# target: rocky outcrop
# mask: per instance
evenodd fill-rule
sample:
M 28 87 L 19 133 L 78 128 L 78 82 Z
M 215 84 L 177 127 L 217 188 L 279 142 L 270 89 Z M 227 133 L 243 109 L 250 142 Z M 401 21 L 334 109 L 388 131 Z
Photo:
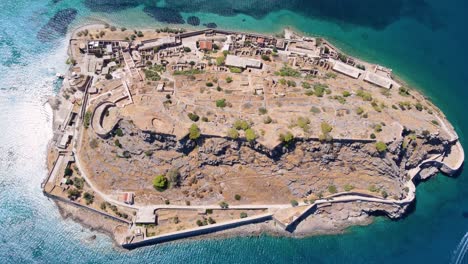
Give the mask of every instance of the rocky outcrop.
M 117 154 L 125 157 L 131 162 L 144 163 L 147 169 L 163 167 L 176 168 L 180 173 L 182 186 L 190 181 L 203 179 L 210 170 L 229 169 L 236 165 L 245 167 L 259 175 L 280 175 L 292 195 L 301 199 L 313 194 L 321 193 L 328 185 L 335 184 L 335 179 L 346 179 L 362 189 L 367 189 L 370 184 L 375 184 L 378 189 L 385 189 L 392 197 L 400 198 L 405 196 L 404 184 L 407 180 L 407 171 L 418 166 L 422 161 L 435 154 L 442 154 L 454 144 L 436 135 L 420 136 L 409 140 L 398 140 L 389 144 L 387 153 L 381 154 L 376 151 L 374 143 L 369 141 L 335 140 L 331 142 L 322 142 L 312 139 L 296 139 L 294 143 L 287 146 L 283 145 L 270 149 L 258 143 L 250 143 L 240 139 L 234 140 L 221 137 L 203 137 L 195 142 L 186 138 L 178 141 L 175 136 L 148 131 L 137 130 L 131 122 L 123 120 L 117 126 L 124 132 L 122 137 L 115 136 L 107 140 L 108 145 L 103 153 L 112 152 L 114 142 L 117 138 L 124 146 Z M 428 178 L 439 170 L 429 168 L 422 171 L 422 178 Z M 403 212 L 399 209 L 395 211 L 386 210 L 391 218 L 399 215 Z M 156 153 L 149 160 L 145 155 L 149 151 Z

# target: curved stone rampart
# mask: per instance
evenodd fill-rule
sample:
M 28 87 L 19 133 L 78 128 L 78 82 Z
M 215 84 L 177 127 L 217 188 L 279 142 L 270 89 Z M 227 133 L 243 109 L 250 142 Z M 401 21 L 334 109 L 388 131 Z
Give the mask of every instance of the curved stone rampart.
M 99 135 L 101 137 L 107 137 L 108 135 L 119 121 L 118 119 L 115 123 L 115 124 L 106 129 L 106 128 L 103 127 L 103 122 L 106 112 L 106 110 L 110 108 L 111 107 L 116 107 L 115 103 L 114 103 L 106 101 L 98 104 L 94 110 L 93 113 L 91 121 L 91 125 L 95 133 Z

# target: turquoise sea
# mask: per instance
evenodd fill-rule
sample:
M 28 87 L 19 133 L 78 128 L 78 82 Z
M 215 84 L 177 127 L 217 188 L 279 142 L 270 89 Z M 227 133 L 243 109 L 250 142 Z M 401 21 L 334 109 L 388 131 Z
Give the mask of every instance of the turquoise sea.
M 468 28 L 468 2 L 461 0 L 388 0 L 384 1 L 366 0 L 191 0 L 82 0 L 0 0 L 0 263 L 280 263 L 468 263 L 468 185 L 468 175 L 464 171 L 458 178 L 450 178 L 440 175 L 418 186 L 417 199 L 414 211 L 402 220 L 396 221 L 378 217 L 371 226 L 350 228 L 345 234 L 295 239 L 268 236 L 179 242 L 152 246 L 130 251 L 116 249 L 108 237 L 98 234 L 96 240 L 87 240 L 94 233 L 69 220 L 62 220 L 53 202 L 41 194 L 40 183 L 46 174 L 45 153 L 48 141 L 51 137 L 51 113 L 43 103 L 58 90 L 53 80 L 56 72 L 66 71 L 67 31 L 81 25 L 103 20 L 119 26 L 149 28 L 186 21 L 189 16 L 198 16 L 203 23 L 215 23 L 222 28 L 276 33 L 288 25 L 307 34 L 324 36 L 349 53 L 390 67 L 407 82 L 423 92 L 446 113 L 465 145 L 468 129 L 467 103 L 468 99 Z

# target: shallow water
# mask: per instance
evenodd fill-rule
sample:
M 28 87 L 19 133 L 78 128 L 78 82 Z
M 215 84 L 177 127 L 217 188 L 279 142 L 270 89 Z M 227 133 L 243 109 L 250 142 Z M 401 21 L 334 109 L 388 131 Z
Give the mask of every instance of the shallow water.
M 157 19 L 172 22 L 171 18 L 160 14 L 149 16 L 147 11 L 163 7 L 178 15 L 186 22 L 189 16 L 199 16 L 201 24 L 213 22 L 222 28 L 267 32 L 277 32 L 287 25 L 309 34 L 325 36 L 349 53 L 390 67 L 407 82 L 421 90 L 446 113 L 464 143 L 468 125 L 464 107 L 467 96 L 468 69 L 464 64 L 468 57 L 465 47 L 468 38 L 467 25 L 468 4 L 460 0 L 437 1 L 433 0 L 344 1 L 306 0 L 196 1 L 141 1 L 119 0 L 49 1 L 3 0 L 0 9 L 0 117 L 2 130 L 0 134 L 0 228 L 1 232 L 0 263 L 48 262 L 95 263 L 115 262 L 120 263 L 152 262 L 173 263 L 183 262 L 194 263 L 285 263 L 296 262 L 319 263 L 467 263 L 468 200 L 467 196 L 468 182 L 465 172 L 456 179 L 439 176 L 418 186 L 416 210 L 405 219 L 396 222 L 380 217 L 371 226 L 351 228 L 346 234 L 295 239 L 264 236 L 257 238 L 238 238 L 181 242 L 151 246 L 129 252 L 113 248 L 109 238 L 99 233 L 96 240 L 87 243 L 87 238 L 94 234 L 69 220 L 62 220 L 53 202 L 42 195 L 39 184 L 46 175 L 44 160 L 47 142 L 51 135 L 51 112 L 43 103 L 56 92 L 53 82 L 55 73 L 65 71 L 67 38 L 62 34 L 71 20 L 70 28 L 102 20 L 125 27 L 157 27 L 162 25 Z M 68 8 L 76 10 L 76 18 L 67 17 L 51 20 L 59 11 Z

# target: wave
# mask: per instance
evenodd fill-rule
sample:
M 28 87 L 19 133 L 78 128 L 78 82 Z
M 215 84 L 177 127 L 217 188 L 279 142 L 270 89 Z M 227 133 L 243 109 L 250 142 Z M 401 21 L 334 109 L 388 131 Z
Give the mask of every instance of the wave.
M 468 248 L 468 232 L 466 232 L 464 236 L 457 247 L 457 248 L 454 252 L 451 263 L 454 264 L 461 264 L 464 259 L 466 252 L 467 254 Z

